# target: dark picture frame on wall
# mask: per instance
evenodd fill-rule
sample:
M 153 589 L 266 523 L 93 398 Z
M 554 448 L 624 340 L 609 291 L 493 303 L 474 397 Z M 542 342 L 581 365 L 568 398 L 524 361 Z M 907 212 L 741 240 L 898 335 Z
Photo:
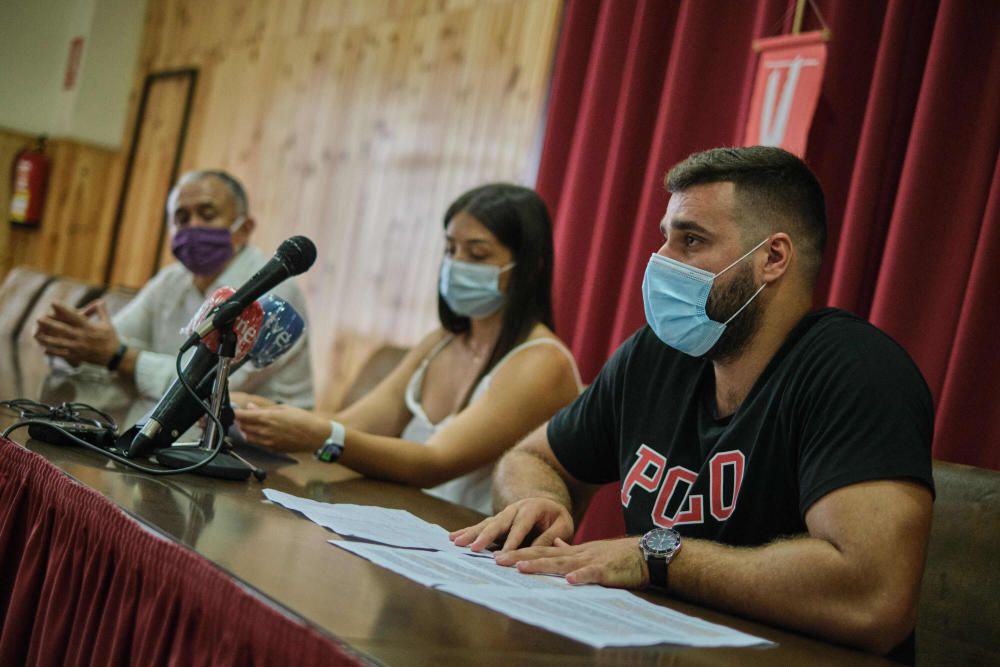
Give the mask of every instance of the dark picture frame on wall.
M 176 181 L 186 141 L 190 117 L 197 86 L 199 73 L 199 68 L 182 68 L 151 73 L 146 76 L 144 80 L 127 158 L 125 163 L 123 179 L 112 225 L 110 247 L 105 268 L 104 279 L 105 284 L 110 284 L 119 243 L 126 206 L 130 193 L 138 153 L 146 132 L 150 129 L 147 125 L 147 113 L 151 97 L 156 93 L 157 87 L 169 83 L 185 82 L 187 85 L 172 153 L 170 157 L 171 165 L 166 185 L 167 190 Z M 154 273 L 165 242 L 166 230 L 166 213 L 164 209 L 157 237 L 156 250 L 150 272 Z

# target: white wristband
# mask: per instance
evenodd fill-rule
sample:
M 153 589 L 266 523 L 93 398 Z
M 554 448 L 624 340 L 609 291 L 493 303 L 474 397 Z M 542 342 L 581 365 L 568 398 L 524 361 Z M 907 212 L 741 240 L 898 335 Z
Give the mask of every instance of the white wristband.
M 342 423 L 332 420 L 330 421 L 331 429 L 330 434 L 321 447 L 314 452 L 314 457 L 321 461 L 329 463 L 335 462 L 342 456 L 346 437 L 346 429 Z

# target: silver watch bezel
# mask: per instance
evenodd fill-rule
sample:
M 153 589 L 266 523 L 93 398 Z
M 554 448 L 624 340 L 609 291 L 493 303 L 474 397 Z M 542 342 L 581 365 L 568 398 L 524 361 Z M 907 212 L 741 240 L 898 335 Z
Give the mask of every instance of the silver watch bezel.
M 645 558 L 655 558 L 663 560 L 669 563 L 681 548 L 681 536 L 677 531 L 671 528 L 654 528 L 643 535 L 639 544 L 641 552 Z M 653 539 L 653 537 L 662 534 L 672 538 L 672 545 L 665 549 L 654 548 L 648 545 Z

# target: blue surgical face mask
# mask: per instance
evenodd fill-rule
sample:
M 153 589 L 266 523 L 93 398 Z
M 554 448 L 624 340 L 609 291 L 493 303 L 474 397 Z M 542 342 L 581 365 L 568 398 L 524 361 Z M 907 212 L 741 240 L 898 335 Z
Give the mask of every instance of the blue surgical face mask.
M 461 316 L 476 318 L 486 317 L 495 313 L 504 304 L 506 297 L 499 287 L 499 275 L 516 265 L 512 262 L 501 268 L 493 265 L 464 262 L 445 257 L 441 266 L 439 280 L 439 291 L 452 311 Z
M 709 318 L 705 309 L 708 298 L 715 279 L 746 258 L 766 243 L 766 239 L 716 274 L 656 254 L 652 255 L 647 266 L 642 287 L 645 312 L 647 322 L 659 338 L 668 345 L 691 356 L 702 356 L 712 348 L 725 330 L 727 325 L 748 306 L 765 287 L 765 283 L 723 324 Z

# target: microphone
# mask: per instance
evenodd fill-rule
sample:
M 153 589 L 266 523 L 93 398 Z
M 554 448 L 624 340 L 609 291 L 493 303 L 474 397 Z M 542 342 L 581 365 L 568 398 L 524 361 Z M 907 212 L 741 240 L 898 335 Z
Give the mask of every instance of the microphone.
M 263 308 L 263 322 L 253 347 L 243 359 L 230 368 L 233 372 L 248 361 L 257 368 L 266 367 L 294 346 L 303 333 L 305 324 L 301 316 L 280 297 L 266 295 L 257 301 Z M 243 480 L 251 473 L 261 482 L 266 476 L 266 472 L 239 456 L 234 446 L 245 442 L 238 430 L 232 426 L 232 407 L 227 405 L 222 411 L 221 422 L 228 431 L 227 438 L 220 451 L 212 461 L 200 468 L 194 473 L 227 479 Z M 210 453 L 206 442 L 200 447 L 170 447 L 156 451 L 157 463 L 170 468 L 185 468 L 204 460 Z M 198 389 L 199 395 L 207 395 L 214 383 L 217 370 L 213 369 L 203 379 Z M 211 310 L 211 306 L 205 309 L 206 314 Z
M 187 390 L 179 378 L 173 382 L 164 395 L 147 415 L 119 438 L 118 445 L 129 458 L 147 457 L 155 450 L 168 447 L 200 418 L 204 411 Z M 184 377 L 188 384 L 195 389 L 200 398 L 205 399 L 211 393 L 212 383 L 203 381 L 213 375 L 219 358 L 217 354 L 218 335 L 203 339 L 182 371 Z M 258 337 L 263 318 L 263 308 L 260 303 L 253 301 L 238 315 L 232 327 L 237 337 L 237 346 L 234 361 L 239 361 L 249 353 Z M 215 291 L 199 309 L 198 313 L 210 313 L 215 302 L 223 302 L 232 297 L 232 289 L 224 287 Z M 197 312 L 189 326 L 200 321 Z
M 305 322 L 295 309 L 283 299 L 271 293 L 258 300 L 263 306 L 264 318 L 256 342 L 244 361 L 249 361 L 255 368 L 260 369 L 268 366 L 285 353 L 302 337 L 305 329 Z
M 293 236 L 280 245 L 271 259 L 227 300 L 211 309 L 204 320 L 191 334 L 179 351 L 184 352 L 214 330 L 221 328 L 235 320 L 247 305 L 289 277 L 303 273 L 310 268 L 316 259 L 317 251 L 312 241 L 304 236 Z

